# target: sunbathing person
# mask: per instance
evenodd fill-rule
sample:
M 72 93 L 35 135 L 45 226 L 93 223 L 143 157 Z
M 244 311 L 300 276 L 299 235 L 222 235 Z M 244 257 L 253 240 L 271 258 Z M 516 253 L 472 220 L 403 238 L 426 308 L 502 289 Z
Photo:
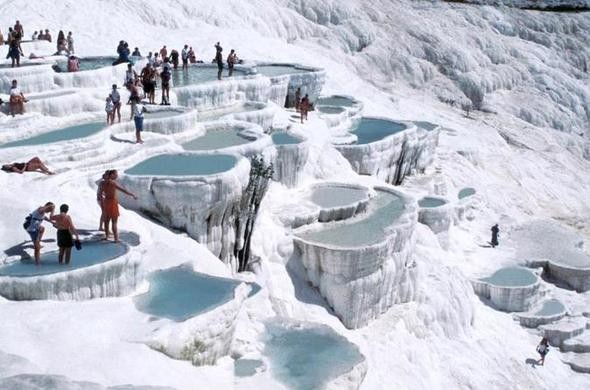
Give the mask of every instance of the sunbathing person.
M 42 161 L 38 157 L 34 157 L 25 163 L 15 163 L 2 165 L 1 171 L 2 170 L 9 173 L 17 173 L 21 174 L 25 172 L 40 172 L 49 175 L 53 175 L 55 172 L 50 171 Z

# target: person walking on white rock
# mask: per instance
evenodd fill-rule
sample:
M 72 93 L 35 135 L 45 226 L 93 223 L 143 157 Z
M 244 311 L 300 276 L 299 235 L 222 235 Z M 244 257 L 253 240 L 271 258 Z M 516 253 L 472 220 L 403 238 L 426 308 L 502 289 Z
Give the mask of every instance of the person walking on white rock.
M 499 245 L 498 241 L 499 235 L 499 229 L 498 224 L 496 224 L 491 228 L 492 236 L 491 241 L 490 243 L 492 247 L 493 248 L 494 248 Z
M 545 358 L 549 351 L 549 348 L 548 341 L 547 337 L 543 337 L 536 349 L 536 351 L 540 354 L 541 358 L 536 362 L 542 366 L 544 365 Z
M 231 77 L 233 74 L 235 64 L 238 63 L 238 59 L 237 54 L 236 54 L 234 49 L 231 49 L 230 53 L 227 58 L 228 70 L 228 77 Z
M 112 88 L 112 89 L 110 93 L 111 99 L 114 106 L 114 110 L 112 118 L 112 124 L 114 121 L 115 112 L 117 115 L 119 124 L 121 121 L 121 115 L 120 111 L 121 107 L 121 98 L 120 94 L 117 89 L 117 85 L 113 83 Z
M 144 113 L 146 112 L 146 107 L 141 104 L 136 104 L 133 108 L 133 115 L 135 127 L 136 143 L 139 144 L 143 144 L 143 141 L 141 137 L 141 133 L 143 130 Z

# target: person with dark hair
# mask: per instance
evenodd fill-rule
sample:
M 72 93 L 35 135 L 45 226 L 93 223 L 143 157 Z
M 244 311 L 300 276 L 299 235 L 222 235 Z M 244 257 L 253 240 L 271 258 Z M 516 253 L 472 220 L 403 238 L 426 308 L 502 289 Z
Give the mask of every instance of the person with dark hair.
M 11 58 L 11 67 L 20 67 L 20 57 L 24 55 L 20 44 L 21 42 L 21 38 L 19 33 L 13 30 L 9 29 L 8 42 L 9 47 L 8 52 L 6 58 Z
M 16 22 L 14 26 L 14 30 L 19 33 L 21 38 L 24 37 L 24 29 L 22 25 L 19 20 L 16 20 Z
M 168 53 L 166 45 L 162 45 L 164 46 L 160 49 L 159 53 L 162 60 L 162 61 L 166 58 L 168 57 Z
M 52 37 L 48 28 L 47 30 L 46 28 L 45 32 L 44 39 L 48 41 L 48 42 L 52 42 Z
M 73 36 L 71 31 L 69 31 L 67 37 L 67 50 L 69 55 L 75 54 L 74 53 L 74 41 Z
M 12 80 L 12 84 L 11 88 L 9 92 L 10 97 L 9 100 L 9 112 L 13 117 L 17 114 L 23 114 L 24 110 L 24 104 L 27 100 L 24 95 L 18 87 L 17 80 Z
M 143 141 L 141 137 L 141 133 L 143 130 L 144 113 L 148 110 L 141 104 L 136 104 L 133 108 L 133 117 L 135 126 L 136 144 L 143 144 Z
M 155 78 L 156 72 L 154 68 L 148 63 L 142 70 L 141 75 L 143 86 L 144 93 L 147 97 L 150 104 L 154 104 L 155 92 Z
M 136 83 L 138 76 L 131 63 L 128 63 L 127 69 L 125 75 L 124 85 L 129 89 L 129 85 L 133 85 Z
M 50 171 L 38 157 L 32 157 L 28 162 L 24 163 L 18 163 L 6 164 L 2 165 L 1 170 L 10 173 L 17 173 L 21 174 L 25 172 L 35 172 L 39 171 L 47 175 L 52 175 L 55 173 Z
M 140 52 L 138 47 L 135 47 L 133 53 L 131 55 L 135 57 L 140 57 L 142 56 Z
M 190 47 L 188 53 L 189 61 L 192 65 L 193 64 L 197 62 L 196 55 L 192 47 Z
M 307 120 L 308 118 L 308 111 L 309 111 L 311 107 L 311 103 L 310 103 L 308 94 L 306 94 L 303 99 L 301 99 L 299 106 L 300 113 L 301 117 L 301 123 L 303 123 L 304 119 Z
M 118 221 L 119 213 L 117 191 L 120 191 L 130 196 L 134 199 L 138 198 L 133 194 L 116 183 L 118 176 L 117 170 L 111 170 L 107 179 L 104 183 L 102 190 L 105 220 L 105 240 L 108 240 L 109 234 L 109 226 L 112 222 L 112 229 L 115 242 L 119 242 L 118 227 Z
M 68 60 L 67 67 L 68 72 L 75 72 L 79 71 L 80 67 L 80 62 L 78 58 L 76 56 L 72 55 L 71 55 Z
M 162 86 L 162 92 L 161 105 L 170 105 L 169 96 L 171 73 L 170 67 L 168 63 L 168 59 L 167 58 L 163 64 L 169 66 L 163 66 L 162 73 L 161 71 L 160 75 Z
M 76 238 L 76 241 L 79 241 L 79 236 L 70 216 L 68 215 L 69 207 L 66 203 L 60 206 L 60 214 L 51 216 L 50 219 L 53 222 L 54 226 L 57 230 L 57 245 L 59 249 L 59 254 L 58 256 L 59 264 L 69 264 L 71 257 L 71 250 L 74 245 L 73 234 Z
M 173 68 L 176 70 L 178 66 L 179 60 L 179 53 L 176 49 L 172 49 L 171 53 L 170 54 L 170 61 L 173 65 Z
M 117 114 L 119 124 L 121 121 L 121 115 L 120 111 L 121 107 L 121 98 L 120 94 L 117 89 L 117 85 L 113 83 L 112 88 L 112 89 L 110 93 L 111 99 L 114 106 L 114 110 L 112 118 L 112 119 L 114 123 L 114 118 L 115 114 Z
M 548 340 L 547 337 L 543 337 L 536 349 L 538 353 L 539 353 L 541 357 L 537 363 L 541 365 L 544 365 L 544 361 L 547 354 L 548 354 L 549 350 Z
M 228 69 L 229 69 L 228 75 L 230 78 L 233 74 L 234 67 L 237 62 L 238 64 L 238 59 L 237 54 L 236 54 L 234 49 L 231 49 L 230 53 L 227 58 Z
M 29 214 L 24 223 L 23 226 L 30 236 L 34 246 L 34 257 L 36 266 L 40 264 L 40 260 L 41 240 L 46 229 L 42 225 L 42 221 L 50 221 L 50 219 L 53 215 L 55 207 L 52 202 L 48 202 L 43 206 L 39 207 Z M 46 217 L 45 214 L 49 214 L 49 217 Z
M 189 53 L 188 45 L 186 44 L 185 43 L 184 47 L 181 52 L 182 66 L 182 68 L 183 70 L 188 69 Z
M 494 248 L 499 245 L 498 241 L 499 235 L 499 229 L 498 224 L 496 224 L 491 228 L 492 236 L 491 241 L 490 243 L 492 247 L 493 248 Z
M 110 170 L 106 170 L 103 174 L 101 178 L 97 183 L 97 202 L 101 210 L 101 215 L 99 221 L 99 226 L 98 231 L 104 231 L 104 201 L 103 186 L 106 180 L 108 180 L 110 174 Z
M 218 69 L 218 77 L 217 75 L 218 80 L 221 80 L 222 76 L 223 66 L 223 62 L 222 47 L 221 47 L 219 42 L 217 42 L 214 46 L 216 49 L 216 54 L 214 58 L 213 62 L 217 63 Z
M 67 51 L 67 44 L 65 36 L 63 30 L 58 31 L 58 35 L 56 43 L 57 53 L 55 54 L 62 54 L 62 52 Z

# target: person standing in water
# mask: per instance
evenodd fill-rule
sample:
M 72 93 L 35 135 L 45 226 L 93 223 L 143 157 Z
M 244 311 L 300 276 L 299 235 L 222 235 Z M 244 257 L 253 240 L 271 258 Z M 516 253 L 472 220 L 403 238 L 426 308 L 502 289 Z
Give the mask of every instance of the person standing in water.
M 170 105 L 169 98 L 169 93 L 171 74 L 170 67 L 168 66 L 163 66 L 162 72 L 160 74 L 162 86 L 162 96 L 160 105 Z
M 36 209 L 27 217 L 28 224 L 27 226 L 27 221 L 24 226 L 32 241 L 34 246 L 34 257 L 36 266 L 40 264 L 40 258 L 41 242 L 45 229 L 42 225 L 42 221 L 50 221 L 50 219 L 53 215 L 55 207 L 52 202 L 48 202 L 43 206 L 41 206 Z M 46 217 L 45 214 L 49 214 L 49 217 Z
M 188 45 L 186 44 L 185 43 L 184 47 L 181 52 L 182 65 L 182 69 L 184 70 L 188 70 L 189 52 Z
M 110 170 L 106 170 L 103 174 L 101 179 L 97 183 L 97 202 L 101 210 L 101 213 L 99 221 L 99 226 L 98 231 L 104 231 L 104 200 L 103 187 L 106 180 L 108 180 L 110 174 Z
M 228 77 L 231 77 L 233 74 L 235 64 L 239 61 L 238 60 L 237 54 L 236 54 L 234 49 L 231 49 L 230 53 L 227 58 L 228 70 Z
M 104 199 L 105 231 L 105 236 L 104 240 L 108 240 L 109 234 L 109 225 L 112 225 L 112 229 L 114 238 L 114 242 L 120 242 L 118 232 L 118 222 L 119 212 L 117 191 L 121 191 L 136 200 L 138 198 L 133 194 L 116 183 L 118 176 L 117 170 L 111 170 L 108 179 L 103 183 L 102 192 Z
M 498 224 L 496 224 L 491 228 L 492 236 L 491 241 L 490 243 L 492 247 L 493 248 L 494 248 L 499 245 L 498 241 L 499 235 L 499 229 Z
M 216 50 L 216 54 L 214 60 L 215 63 L 217 63 L 218 69 L 218 77 L 217 75 L 218 80 L 222 80 L 223 64 L 223 59 L 222 50 L 223 50 L 218 41 L 215 45 Z
M 74 245 L 73 234 L 76 238 L 76 241 L 79 241 L 79 236 L 70 216 L 68 215 L 69 207 L 66 203 L 60 206 L 60 214 L 51 216 L 50 219 L 54 224 L 54 226 L 57 230 L 57 243 L 59 250 L 59 264 L 69 264 L 71 257 L 71 250 Z
M 178 66 L 179 60 L 179 54 L 177 50 L 173 48 L 170 54 L 170 61 L 173 65 L 173 68 L 176 70 Z
M 67 36 L 67 49 L 70 55 L 74 54 L 74 40 L 72 34 L 72 32 L 70 31 Z

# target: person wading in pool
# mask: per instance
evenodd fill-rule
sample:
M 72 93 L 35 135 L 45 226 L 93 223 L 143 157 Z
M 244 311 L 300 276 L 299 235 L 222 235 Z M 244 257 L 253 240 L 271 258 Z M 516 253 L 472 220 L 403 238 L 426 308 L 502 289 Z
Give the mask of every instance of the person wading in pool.
M 218 41 L 215 46 L 216 50 L 216 54 L 214 58 L 213 62 L 217 63 L 218 69 L 218 74 L 217 76 L 218 80 L 222 80 L 223 64 L 223 59 L 222 50 L 223 50 Z
M 76 238 L 76 241 L 79 241 L 79 236 L 70 216 L 66 214 L 69 210 L 69 206 L 63 203 L 60 207 L 60 214 L 51 216 L 50 219 L 53 222 L 54 226 L 57 230 L 57 243 L 59 250 L 59 264 L 69 264 L 71 257 L 71 250 L 74 245 L 73 234 Z
M 160 74 L 162 86 L 162 94 L 161 101 L 160 105 L 170 105 L 169 96 L 170 83 L 171 75 L 170 67 L 168 66 L 164 66 L 161 73 Z
M 228 77 L 231 77 L 233 74 L 235 64 L 239 63 L 238 62 L 238 58 L 236 53 L 234 49 L 231 49 L 230 53 L 227 58 L 228 70 Z
M 15 163 L 2 165 L 1 170 L 10 173 L 17 173 L 21 174 L 25 172 L 35 172 L 39 171 L 47 175 L 52 175 L 55 173 L 50 171 L 38 157 L 32 157 L 28 162 L 24 163 Z
M 109 226 L 112 221 L 112 229 L 114 238 L 114 242 L 120 242 L 118 232 L 118 225 L 119 209 L 118 204 L 117 191 L 121 191 L 136 200 L 138 198 L 133 194 L 119 185 L 116 181 L 118 177 L 118 174 L 116 170 L 111 170 L 107 180 L 106 179 L 103 185 L 102 190 L 104 200 L 103 203 L 105 219 L 105 236 L 104 240 L 108 240 L 109 234 Z
M 184 70 L 188 70 L 189 52 L 189 48 L 187 44 L 185 44 L 184 47 L 181 52 L 182 65 L 182 69 Z
M 52 202 L 48 202 L 43 206 L 39 207 L 29 214 L 23 226 L 31 238 L 34 246 L 34 257 L 36 266 L 40 264 L 40 258 L 41 242 L 45 229 L 42 225 L 43 221 L 50 221 L 50 219 L 53 215 L 55 207 Z M 49 217 L 46 217 L 45 214 L 49 214 Z

